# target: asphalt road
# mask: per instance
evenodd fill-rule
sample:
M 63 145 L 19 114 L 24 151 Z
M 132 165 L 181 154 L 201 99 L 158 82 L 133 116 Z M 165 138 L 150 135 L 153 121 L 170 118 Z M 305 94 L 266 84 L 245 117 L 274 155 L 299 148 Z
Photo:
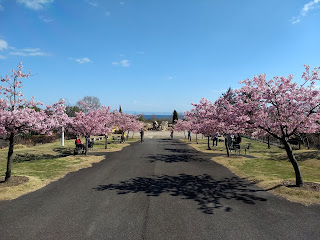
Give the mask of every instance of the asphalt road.
M 0 201 L 0 239 L 127 239 L 131 240 L 136 239 L 249 239 L 320 239 L 320 206 L 305 206 L 287 201 L 262 190 L 244 180 L 238 178 L 224 167 L 209 160 L 210 155 L 197 152 L 177 140 L 159 139 L 148 139 L 143 143 L 135 143 L 119 152 L 106 154 L 106 159 L 90 168 L 71 173 L 59 181 L 50 184 L 44 188 L 11 201 Z

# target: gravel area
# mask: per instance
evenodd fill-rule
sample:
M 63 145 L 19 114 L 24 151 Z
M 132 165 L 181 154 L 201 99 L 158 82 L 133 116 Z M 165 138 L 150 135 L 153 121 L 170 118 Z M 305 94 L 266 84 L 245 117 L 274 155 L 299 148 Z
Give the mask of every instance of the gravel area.
M 170 138 L 170 131 L 145 131 L 144 136 L 146 138 Z M 174 139 L 186 138 L 183 132 L 174 132 Z M 135 136 L 140 136 L 140 133 L 138 132 L 133 135 Z M 187 138 L 187 132 L 185 132 L 186 136 Z M 131 134 L 130 135 L 131 137 Z

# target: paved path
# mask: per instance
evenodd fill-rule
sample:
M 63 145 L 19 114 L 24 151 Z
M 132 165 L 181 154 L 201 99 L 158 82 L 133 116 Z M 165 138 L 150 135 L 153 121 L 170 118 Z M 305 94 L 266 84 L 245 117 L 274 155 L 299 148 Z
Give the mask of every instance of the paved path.
M 320 206 L 307 207 L 278 198 L 238 178 L 225 168 L 209 160 L 210 155 L 199 153 L 176 140 L 156 139 L 147 139 L 144 143 L 135 143 L 119 152 L 105 154 L 107 159 L 91 167 L 72 173 L 40 190 L 11 201 L 0 201 L 0 239 L 129 239 L 165 239 L 260 239 L 320 239 Z

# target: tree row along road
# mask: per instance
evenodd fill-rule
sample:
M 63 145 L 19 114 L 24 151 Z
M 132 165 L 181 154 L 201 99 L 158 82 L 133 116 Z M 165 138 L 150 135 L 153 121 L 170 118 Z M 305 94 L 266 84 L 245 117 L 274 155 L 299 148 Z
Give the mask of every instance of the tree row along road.
M 237 177 L 224 167 L 210 160 L 212 155 L 197 152 L 178 140 L 160 139 L 146 139 L 144 143 L 137 142 L 119 152 L 107 153 L 106 159 L 90 168 L 71 173 L 59 181 L 50 184 L 44 188 L 11 201 L 0 201 L 0 239 L 143 239 L 320 239 L 320 206 L 305 206 L 287 201 L 262 190 L 254 185 Z

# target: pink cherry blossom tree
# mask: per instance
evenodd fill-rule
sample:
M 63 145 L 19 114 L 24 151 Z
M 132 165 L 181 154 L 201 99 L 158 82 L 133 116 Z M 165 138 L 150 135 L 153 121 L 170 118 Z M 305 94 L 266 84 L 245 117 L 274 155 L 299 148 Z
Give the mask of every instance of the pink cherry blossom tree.
M 218 100 L 220 106 L 218 110 L 220 117 L 220 121 L 222 121 L 232 129 L 241 129 L 241 131 L 252 133 L 253 136 L 270 135 L 280 140 L 283 144 L 289 160 L 294 168 L 297 186 L 303 186 L 303 181 L 299 166 L 289 142 L 290 138 L 301 133 L 313 133 L 320 130 L 319 120 L 320 114 L 319 110 L 320 102 L 320 92 L 314 86 L 315 80 L 319 80 L 319 68 L 315 68 L 311 75 L 307 65 L 302 77 L 311 84 L 306 87 L 302 85 L 300 86 L 293 82 L 293 76 L 283 77 L 274 77 L 268 81 L 265 74 L 257 76 L 250 80 L 248 79 L 241 82 L 245 86 L 235 91 L 236 95 L 232 102 L 222 98 Z
M 189 123 L 191 127 L 192 133 L 196 134 L 196 142 L 198 145 L 198 134 L 201 134 L 201 122 L 202 120 L 197 117 L 197 114 L 194 109 L 190 111 L 187 111 L 184 113 L 185 115 L 184 119 L 189 122 Z
M 238 133 L 238 134 L 246 132 L 246 127 L 243 123 L 244 120 L 242 115 L 237 114 L 239 115 L 233 114 L 233 113 L 230 109 L 234 107 L 234 105 L 236 102 L 235 98 L 236 94 L 230 87 L 227 92 L 220 97 L 214 104 L 213 107 L 215 111 L 215 116 L 217 123 L 217 128 L 219 129 L 219 133 L 223 134 L 225 138 L 225 145 L 228 158 L 230 155 L 230 144 L 228 141 L 228 137 L 229 135 Z M 247 134 L 251 135 L 251 131 Z
M 84 103 L 82 107 L 85 111 L 77 112 L 75 113 L 75 117 L 71 117 L 68 126 L 68 130 L 78 135 L 85 137 L 86 141 L 86 155 L 88 151 L 88 141 L 91 135 L 95 135 L 102 134 L 106 135 L 112 131 L 112 127 L 113 123 L 110 113 L 110 107 L 103 106 L 97 109 L 91 108 Z
M 5 181 L 9 181 L 11 176 L 12 164 L 12 159 L 14 148 L 14 138 L 20 134 L 27 133 L 31 131 L 43 134 L 51 134 L 53 130 L 63 125 L 67 118 L 67 116 L 64 112 L 65 108 L 62 100 L 51 106 L 47 106 L 45 110 L 35 111 L 35 106 L 43 104 L 40 102 L 35 102 L 33 97 L 29 102 L 23 98 L 23 94 L 19 90 L 22 86 L 21 78 L 28 78 L 30 75 L 30 70 L 28 74 L 24 74 L 22 63 L 20 63 L 17 70 L 11 69 L 12 75 L 4 78 L 1 77 L 1 82 L 6 86 L 0 86 L 0 94 L 5 97 L 0 99 L 0 135 L 9 141 L 9 146 L 7 160 L 7 168 L 5 177 Z
M 110 111 L 110 107 L 100 107 L 100 113 L 102 116 L 101 123 L 101 125 L 102 123 L 100 132 L 105 136 L 105 149 L 107 149 L 107 147 L 108 141 L 107 143 L 108 138 L 108 134 L 111 133 L 114 126 L 114 120 Z
M 207 137 L 208 141 L 208 150 L 210 150 L 211 149 L 210 144 L 210 137 L 217 133 L 219 129 L 218 128 L 218 123 L 216 119 L 216 114 L 214 106 L 211 101 L 208 100 L 204 98 L 202 99 L 201 99 L 199 104 L 191 103 L 195 107 L 190 111 L 185 113 L 186 115 L 186 119 L 192 123 L 192 129 L 197 133 L 201 133 Z
M 114 114 L 114 126 L 117 126 L 119 129 L 120 130 L 124 132 L 127 131 L 127 136 L 129 135 L 129 131 L 131 131 L 135 132 L 139 131 L 142 125 L 142 123 L 136 119 L 139 117 L 130 114 L 120 113 L 122 112 L 115 111 Z
M 190 122 L 184 120 L 178 119 L 178 122 L 177 120 L 174 126 L 174 130 L 179 132 L 183 131 L 184 133 L 185 138 L 186 138 L 185 131 L 187 131 L 191 129 L 191 127 Z

